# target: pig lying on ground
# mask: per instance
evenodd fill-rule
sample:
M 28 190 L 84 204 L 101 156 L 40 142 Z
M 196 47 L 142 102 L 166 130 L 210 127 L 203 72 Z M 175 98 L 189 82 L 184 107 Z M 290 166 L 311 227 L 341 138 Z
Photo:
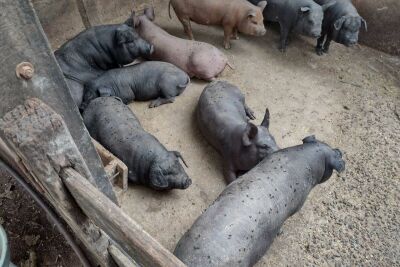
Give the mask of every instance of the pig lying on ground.
M 169 15 L 171 19 L 170 8 L 171 4 L 178 18 L 182 24 L 185 32 L 190 39 L 194 40 L 190 22 L 191 21 L 205 25 L 222 25 L 224 30 L 224 45 L 225 49 L 231 48 L 230 41 L 231 38 L 238 39 L 237 33 L 239 32 L 250 35 L 261 36 L 265 34 L 266 32 L 263 22 L 263 17 L 262 12 L 267 4 L 267 1 L 261 1 L 257 4 L 258 8 L 245 0 L 205 0 L 201 1 L 195 0 L 170 0 L 169 5 Z
M 223 168 L 225 178 L 228 184 L 235 180 L 238 172 L 247 171 L 252 168 L 270 153 L 278 150 L 275 140 L 268 131 L 269 123 L 269 112 L 267 108 L 263 122 L 262 120 L 261 126 L 257 126 L 247 120 L 255 118 L 253 112 L 245 103 L 245 98 L 241 91 L 235 86 L 223 81 L 218 81 L 210 84 L 206 87 L 200 97 L 196 112 L 198 125 L 201 132 L 210 144 L 222 155 L 224 167 Z
M 118 99 L 111 97 L 101 97 L 93 100 L 85 110 L 83 114 L 84 122 L 92 137 L 125 163 L 128 168 L 128 178 L 130 182 L 137 184 L 142 184 L 157 190 L 178 189 L 187 189 L 191 183 L 191 179 L 188 176 L 179 162 L 179 158 L 184 162 L 180 153 L 176 151 L 167 151 L 165 147 L 153 136 L 145 131 L 138 120 L 129 108 Z
M 110 70 L 106 72 L 98 78 L 91 81 L 85 84 L 85 93 L 81 109 L 84 110 L 91 100 L 101 96 L 115 96 L 119 98 L 126 104 L 134 100 L 144 101 L 156 99 L 150 103 L 149 107 L 156 107 L 160 105 L 173 102 L 175 97 L 181 94 L 190 83 L 190 79 L 186 73 L 170 63 L 155 61 L 149 61 L 122 68 Z
M 324 11 L 324 16 L 322 28 L 322 34 L 317 43 L 316 50 L 316 54 L 321 55 L 328 52 L 331 40 L 333 40 L 346 46 L 350 46 L 355 45 L 358 41 L 359 29 L 363 23 L 367 31 L 367 22 L 360 16 L 350 0 L 316 0 L 314 1 L 321 5 L 326 5 L 333 2 L 333 5 Z
M 101 75 L 107 70 L 131 63 L 137 58 L 141 56 L 147 56 L 151 54 L 153 50 L 153 46 L 141 38 L 132 28 L 124 24 L 117 24 L 115 25 L 108 25 L 96 26 L 82 32 L 55 51 L 55 56 L 63 72 L 76 105 L 79 107 L 82 101 L 84 86 L 85 83 L 94 79 Z
M 343 171 L 345 167 L 341 152 L 337 149 L 333 149 L 326 144 L 315 140 L 314 136 L 303 139 L 303 144 L 278 151 L 268 156 L 254 168 L 228 186 L 211 206 L 200 216 L 180 240 L 177 245 L 174 254 L 189 267 L 205 266 L 253 266 L 267 251 L 285 220 L 301 208 L 312 188 L 316 185 L 324 182 L 330 178 L 334 169 L 339 172 Z
M 208 81 L 212 80 L 223 71 L 228 63 L 226 56 L 219 50 L 210 44 L 178 38 L 169 34 L 153 23 L 154 17 L 154 12 L 153 8 L 149 7 L 144 10 L 144 15 L 136 16 L 133 13 L 131 19 L 127 21 L 128 24 L 132 24 L 142 38 L 143 38 L 154 46 L 154 52 L 150 57 L 150 59 L 163 61 L 171 63 L 182 69 L 191 77 L 195 77 Z
M 323 17 L 323 10 L 327 9 L 332 3 L 321 6 L 317 4 L 312 0 L 269 0 L 268 4 L 263 13 L 266 20 L 279 23 L 280 27 L 280 50 L 285 53 L 288 42 L 289 33 L 293 32 L 307 36 L 310 36 L 316 38 L 320 36 Z M 249 0 L 251 3 L 256 4 L 260 2 L 260 0 Z

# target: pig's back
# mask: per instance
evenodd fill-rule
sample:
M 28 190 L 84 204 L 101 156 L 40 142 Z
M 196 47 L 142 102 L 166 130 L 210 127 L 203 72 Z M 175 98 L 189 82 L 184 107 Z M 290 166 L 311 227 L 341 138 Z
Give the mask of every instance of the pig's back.
M 229 138 L 234 130 L 238 127 L 245 127 L 246 123 L 246 116 L 244 108 L 244 97 L 238 88 L 231 85 L 225 82 L 218 81 L 210 84 L 204 89 L 200 97 L 196 111 L 198 124 L 201 132 L 211 144 L 221 152 L 222 152 L 222 147 L 225 142 L 229 142 Z
M 195 222 L 178 243 L 174 253 L 181 260 L 190 267 L 201 266 L 252 266 L 263 256 L 275 237 L 285 220 L 295 212 L 304 202 L 304 197 L 313 187 L 307 179 L 307 160 L 301 159 L 301 151 L 296 151 L 297 147 L 293 148 L 279 151 L 269 156 L 247 173 L 227 186 L 217 199 Z M 299 164 L 304 167 L 299 169 Z

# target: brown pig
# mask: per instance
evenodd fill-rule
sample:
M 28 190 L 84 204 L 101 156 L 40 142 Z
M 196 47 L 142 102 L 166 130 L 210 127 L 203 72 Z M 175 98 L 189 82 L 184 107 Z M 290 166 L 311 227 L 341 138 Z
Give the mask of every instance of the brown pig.
M 230 41 L 231 38 L 238 39 L 237 33 L 239 32 L 250 35 L 261 36 L 265 34 L 266 32 L 263 21 L 263 15 L 262 13 L 267 4 L 267 1 L 260 1 L 256 7 L 254 5 L 245 0 L 170 0 L 169 5 L 169 15 L 171 19 L 170 8 L 171 4 L 178 18 L 182 24 L 185 32 L 192 41 L 193 37 L 190 21 L 193 21 L 199 24 L 206 25 L 222 25 L 224 30 L 224 45 L 225 49 L 231 48 Z
M 171 35 L 153 23 L 154 17 L 154 9 L 151 7 L 146 7 L 143 15 L 137 16 L 132 11 L 132 16 L 125 23 L 134 27 L 141 37 L 154 46 L 154 51 L 148 59 L 167 62 L 171 63 L 183 70 L 191 77 L 196 77 L 207 81 L 211 81 L 223 71 L 228 63 L 227 57 L 217 48 L 207 43 L 182 39 Z

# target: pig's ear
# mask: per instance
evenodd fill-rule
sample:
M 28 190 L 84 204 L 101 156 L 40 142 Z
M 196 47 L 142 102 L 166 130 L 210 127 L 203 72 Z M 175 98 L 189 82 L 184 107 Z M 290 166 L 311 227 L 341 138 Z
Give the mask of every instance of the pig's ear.
M 151 21 L 154 21 L 155 17 L 155 14 L 154 9 L 151 5 L 151 7 L 146 7 L 144 11 L 144 15 Z
M 366 32 L 367 30 L 367 24 L 366 20 L 361 17 L 360 16 L 362 24 L 364 24 L 365 30 Z
M 117 44 L 120 45 L 126 43 L 128 43 L 130 39 L 131 39 L 127 30 L 125 26 L 125 30 L 123 27 L 120 27 L 116 29 L 116 31 L 115 36 Z
M 253 139 L 257 136 L 258 130 L 257 126 L 252 123 L 248 123 L 242 137 L 242 144 L 245 146 L 250 146 L 252 143 Z
M 250 10 L 248 13 L 248 18 L 250 19 L 256 17 L 256 12 L 254 10 Z
M 300 10 L 302 13 L 305 13 L 310 11 L 310 7 L 309 7 L 303 6 L 305 7 L 301 7 Z
M 336 31 L 340 30 L 346 18 L 347 17 L 343 16 L 341 17 L 337 20 L 334 22 L 334 26 L 335 30 L 338 30 Z
M 264 118 L 261 124 L 261 126 L 262 126 L 268 129 L 269 128 L 270 120 L 270 115 L 268 107 L 265 112 Z
M 325 4 L 321 6 L 323 11 L 325 11 L 330 7 L 336 4 L 336 1 L 332 1 L 330 2 Z
M 257 4 L 257 5 L 261 10 L 262 12 L 264 10 L 267 5 L 267 1 L 262 1 Z
M 159 166 L 155 166 L 153 165 L 150 172 L 150 185 L 156 189 L 166 189 L 168 186 L 168 182 L 167 180 L 162 173 L 161 168 L 160 170 Z
M 317 141 L 315 135 L 311 135 L 306 137 L 302 140 L 303 144 L 308 143 L 316 143 Z

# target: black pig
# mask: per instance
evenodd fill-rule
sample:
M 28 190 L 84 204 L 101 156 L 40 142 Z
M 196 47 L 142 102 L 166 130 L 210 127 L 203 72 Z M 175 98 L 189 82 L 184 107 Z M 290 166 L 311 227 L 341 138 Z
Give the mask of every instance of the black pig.
M 317 4 L 312 0 L 269 0 L 267 5 L 263 12 L 265 20 L 279 23 L 280 27 L 280 44 L 279 49 L 284 53 L 288 44 L 288 37 L 291 32 L 293 32 L 307 36 L 310 36 L 315 38 L 320 37 L 324 10 L 333 4 L 331 3 L 321 6 Z M 248 0 L 253 4 L 257 4 L 262 0 Z
M 218 81 L 209 84 L 202 93 L 199 100 L 196 113 L 198 125 L 201 132 L 207 140 L 223 157 L 224 171 L 224 176 L 228 184 L 235 180 L 239 172 L 247 171 L 253 167 L 269 154 L 277 150 L 278 148 L 274 139 L 268 131 L 269 123 L 269 112 L 267 108 L 263 121 L 259 127 L 248 121 L 255 118 L 253 112 L 245 103 L 245 99 L 240 89 L 235 86 L 224 81 Z
M 83 113 L 84 122 L 92 137 L 125 163 L 128 168 L 128 177 L 130 182 L 137 184 L 142 184 L 157 190 L 180 189 L 187 189 L 191 183 L 191 179 L 188 176 L 179 162 L 179 158 L 184 162 L 180 153 L 176 151 L 167 151 L 165 147 L 152 135 L 145 131 L 136 117 L 130 109 L 118 99 L 113 97 L 102 97 L 92 100 Z
M 134 100 L 144 101 L 154 99 L 156 99 L 150 103 L 149 107 L 156 107 L 160 105 L 173 102 L 175 97 L 181 94 L 190 82 L 190 78 L 184 71 L 169 63 L 156 61 L 149 61 L 122 68 L 113 69 L 106 72 L 98 78 L 85 84 L 85 92 L 83 101 L 81 107 L 82 111 L 87 106 L 89 102 L 95 98 L 102 96 L 115 96 L 119 98 L 126 104 Z
M 81 105 L 85 83 L 97 78 L 107 70 L 120 67 L 130 63 L 140 56 L 149 56 L 154 50 L 153 46 L 144 40 L 135 32 L 133 28 L 125 24 L 116 24 L 114 25 L 107 25 L 95 26 L 82 32 L 55 51 L 55 56 L 63 72 L 74 100 L 78 107 Z
M 324 11 L 324 16 L 322 28 L 322 36 L 317 40 L 316 53 L 321 56 L 324 53 L 328 53 L 330 44 L 332 40 L 346 46 L 354 46 L 358 41 L 359 29 L 363 23 L 367 31 L 367 23 L 358 13 L 356 9 L 350 0 L 316 0 L 314 1 L 321 5 L 326 5 L 333 2 L 334 4 Z
M 174 254 L 189 267 L 223 267 L 232 266 L 245 267 L 253 266 L 267 251 L 285 220 L 300 210 L 312 188 L 330 178 L 334 169 L 341 173 L 345 168 L 345 163 L 342 158 L 342 153 L 337 149 L 333 149 L 326 144 L 315 140 L 314 136 L 303 139 L 304 144 L 280 150 L 268 156 L 253 169 L 227 186 L 217 199 L 195 222 L 179 241 L 175 249 Z

